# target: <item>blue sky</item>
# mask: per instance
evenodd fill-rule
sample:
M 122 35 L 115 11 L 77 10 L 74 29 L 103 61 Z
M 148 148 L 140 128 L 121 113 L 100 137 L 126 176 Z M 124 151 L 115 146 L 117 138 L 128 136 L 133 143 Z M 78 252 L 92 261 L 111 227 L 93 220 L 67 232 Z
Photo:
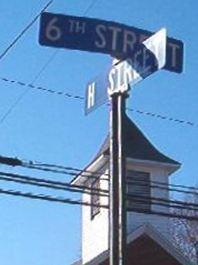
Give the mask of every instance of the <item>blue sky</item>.
M 161 70 L 134 87 L 127 103 L 127 107 L 163 115 L 177 119 L 194 122 L 197 126 L 192 126 L 155 118 L 128 111 L 129 115 L 156 146 L 160 150 L 172 158 L 181 162 L 182 166 L 178 172 L 172 176 L 172 183 L 188 185 L 195 185 L 197 178 L 198 123 L 197 110 L 198 95 L 197 90 L 198 77 L 197 72 L 198 66 L 197 1 L 145 0 L 124 0 L 120 1 L 88 0 L 54 0 L 53 4 L 48 8 L 49 12 L 60 13 L 69 15 L 84 16 L 114 21 L 152 31 L 156 31 L 165 26 L 169 36 L 182 40 L 185 45 L 184 72 L 179 74 Z M 24 159 L 33 160 L 82 168 L 91 160 L 100 146 L 108 130 L 108 108 L 104 105 L 88 116 L 84 116 L 84 101 L 61 96 L 40 91 L 29 89 L 25 95 L 8 116 L 0 124 L 0 155 L 15 156 Z M 11 197 L 0 194 L 0 207 L 1 211 L 0 226 L 0 255 L 1 263 L 5 265 L 17 265 L 21 264 L 38 265 L 68 265 L 80 257 L 80 207 Z M 0 62 L 0 77 L 44 87 L 58 91 L 63 91 L 71 94 L 84 96 L 87 82 L 99 73 L 103 72 L 111 58 L 107 55 L 53 48 L 40 46 L 38 42 L 39 23 L 37 22 L 31 28 L 6 55 Z M 1 14 L 0 19 L 0 54 L 45 5 L 48 1 L 14 0 L 9 1 L 1 0 L 0 5 Z M 0 79 L 0 120 L 9 109 L 27 88 L 16 84 L 11 84 Z M 40 193 L 39 189 L 18 186 L 1 181 L 0 188 L 19 188 Z M 37 172 L 24 171 L 1 166 L 0 170 L 5 170 L 10 172 L 31 173 L 35 176 L 39 176 Z M 45 177 L 70 181 L 70 177 L 45 174 Z M 54 57 L 38 77 L 41 70 L 53 55 Z M 93 4 L 86 14 L 84 13 L 92 2 Z M 75 196 L 70 194 L 63 194 L 71 198 Z

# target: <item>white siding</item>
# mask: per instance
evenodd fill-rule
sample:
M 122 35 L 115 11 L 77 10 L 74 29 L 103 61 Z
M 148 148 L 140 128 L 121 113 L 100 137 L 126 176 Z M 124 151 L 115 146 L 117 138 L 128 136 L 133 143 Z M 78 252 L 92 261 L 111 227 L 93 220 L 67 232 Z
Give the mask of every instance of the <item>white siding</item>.
M 82 260 L 84 264 L 92 259 L 104 251 L 108 249 L 109 223 L 109 217 L 108 210 L 101 208 L 100 213 L 96 215 L 92 220 L 91 217 L 91 209 L 87 206 L 83 206 L 82 209 Z M 153 215 L 137 213 L 129 212 L 127 217 L 127 232 L 129 233 L 145 223 L 149 223 L 157 229 L 161 233 L 166 237 L 169 237 L 168 233 L 169 219 L 166 217 L 157 216 Z M 149 172 L 150 174 L 151 181 L 155 181 L 162 182 L 168 185 L 168 178 L 166 170 L 162 167 L 150 166 L 141 165 L 140 163 L 136 164 L 134 162 L 128 164 L 126 168 L 138 171 Z M 156 189 L 152 188 L 151 191 L 151 196 L 159 198 L 169 199 L 169 195 L 167 190 Z M 160 206 L 153 205 L 152 210 L 168 212 L 167 208 Z M 108 181 L 101 180 L 100 185 L 100 189 L 108 189 Z M 102 196 L 99 203 L 107 205 L 108 203 L 108 198 Z M 83 200 L 90 202 L 90 195 L 84 193 Z
M 168 232 L 169 222 L 169 218 L 156 215 L 154 215 L 139 213 L 129 212 L 127 218 L 127 230 L 129 234 L 131 232 L 141 225 L 145 223 L 149 223 L 153 226 L 166 237 L 169 237 Z M 129 168 L 139 171 L 148 172 L 150 173 L 150 177 L 151 181 L 164 182 L 162 183 L 168 184 L 168 178 L 167 174 L 165 170 L 161 168 L 153 168 L 142 166 L 129 165 Z M 167 190 L 163 190 L 158 188 L 151 188 L 151 197 L 157 198 L 168 199 L 169 199 L 169 194 Z M 168 208 L 166 207 L 156 205 L 152 205 L 152 206 L 151 210 L 156 211 L 168 212 Z M 158 186 L 160 186 L 156 184 L 152 184 L 150 185 Z
M 108 248 L 108 210 L 103 208 L 100 208 L 100 212 L 92 219 L 91 218 L 91 208 L 87 206 L 83 206 L 82 213 L 82 258 L 83 264 L 84 264 Z M 103 189 L 108 189 L 108 181 L 102 180 L 100 180 L 100 188 Z M 100 197 L 100 204 L 107 205 L 108 203 L 108 198 L 106 197 Z M 83 195 L 83 200 L 86 201 L 90 202 L 90 195 L 86 194 Z

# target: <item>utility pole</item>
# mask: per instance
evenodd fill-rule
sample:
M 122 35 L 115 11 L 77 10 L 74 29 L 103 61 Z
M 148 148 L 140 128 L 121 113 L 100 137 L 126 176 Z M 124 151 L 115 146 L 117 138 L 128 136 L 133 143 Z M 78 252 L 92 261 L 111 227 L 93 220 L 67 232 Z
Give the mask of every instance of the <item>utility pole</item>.
M 127 219 L 125 194 L 126 192 L 125 170 L 126 165 L 125 156 L 124 129 L 123 123 L 125 112 L 125 106 L 127 95 L 126 90 L 124 93 L 120 92 L 115 92 L 110 95 L 111 100 L 110 121 L 110 265 L 126 265 L 126 219 Z

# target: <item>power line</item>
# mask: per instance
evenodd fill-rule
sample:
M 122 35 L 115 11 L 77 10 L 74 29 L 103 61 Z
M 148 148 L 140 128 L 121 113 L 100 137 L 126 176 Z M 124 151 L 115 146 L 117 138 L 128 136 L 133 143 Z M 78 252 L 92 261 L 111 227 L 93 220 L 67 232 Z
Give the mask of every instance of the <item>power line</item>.
M 0 120 L 0 123 L 1 125 L 12 111 L 18 104 L 25 95 L 27 92 L 27 90 L 25 90 L 16 100 L 9 108 L 2 116 Z
M 81 169 L 69 166 L 64 166 L 44 163 L 38 162 L 28 161 L 24 161 L 17 158 L 8 157 L 2 156 L 0 156 L 0 163 L 5 164 L 9 166 L 20 166 L 31 169 L 38 170 L 55 173 L 63 174 L 73 176 L 80 175 L 80 174 L 88 179 L 97 179 L 109 181 L 109 175 L 108 173 L 100 172 L 95 172 L 84 169 Z M 173 191 L 187 194 L 198 195 L 198 189 L 194 187 L 190 186 L 181 185 L 164 183 L 165 182 L 153 181 L 151 180 L 149 183 L 136 177 L 127 177 L 126 175 L 127 179 L 127 184 L 129 185 L 133 185 L 135 184 L 139 186 L 144 186 L 142 187 L 149 186 L 150 188 L 163 189 L 161 190 Z M 102 178 L 101 175 L 103 175 L 108 178 Z
M 192 187 L 194 186 L 189 186 L 178 184 L 172 184 L 156 181 L 149 181 L 154 184 L 159 184 L 159 185 L 167 187 L 168 186 L 179 188 L 186 189 L 195 190 L 193 191 L 198 191 L 198 188 Z M 134 176 L 133 179 L 138 181 L 139 182 L 144 182 L 144 180 L 141 180 L 137 178 L 137 180 Z M 128 180 L 128 183 L 130 183 L 130 180 Z M 129 176 L 128 178 L 130 178 Z
M 135 184 L 141 186 L 148 186 L 151 188 L 177 192 L 187 194 L 198 195 L 198 189 L 197 189 L 194 187 L 190 187 L 182 185 L 170 184 L 166 184 L 162 182 L 156 181 L 150 181 L 149 184 L 143 180 L 137 179 L 139 178 L 128 178 L 127 183 L 129 185 L 133 185 Z M 101 178 L 101 173 L 97 173 L 88 171 L 83 171 L 79 169 L 77 169 L 77 172 L 75 172 L 76 168 L 68 167 L 66 167 L 67 170 L 60 170 L 52 169 L 44 167 L 32 166 L 26 166 L 29 168 L 34 169 L 51 172 L 56 173 L 60 173 L 69 175 L 74 176 L 81 174 L 82 174 L 82 176 L 87 178 L 88 179 L 96 179 L 100 178 L 102 180 L 110 180 L 106 178 Z M 171 188 L 173 187 L 180 187 L 190 190 L 184 190 L 177 188 Z M 109 178 L 109 174 L 104 174 L 104 176 L 108 176 Z M 74 172 L 67 171 L 70 170 L 71 170 Z M 78 172 L 80 171 L 81 173 Z
M 8 83 L 12 84 L 16 84 L 22 87 L 27 87 L 31 89 L 34 89 L 46 92 L 53 94 L 59 95 L 63 96 L 67 98 L 84 100 L 84 97 L 78 95 L 74 95 L 66 92 L 53 90 L 54 89 L 49 89 L 42 86 L 38 86 L 34 85 L 31 83 L 27 83 L 20 81 L 18 81 L 10 79 L 4 77 L 0 77 L 1 80 Z
M 129 185 L 135 185 L 133 184 L 140 186 L 145 187 L 149 186 L 151 188 L 155 189 L 155 188 L 163 190 L 174 191 L 180 193 L 190 194 L 194 195 L 198 195 L 198 192 L 192 191 L 183 190 L 174 188 L 169 188 L 168 186 L 172 185 L 166 184 L 166 186 L 168 187 L 165 187 L 165 185 L 161 186 L 158 186 L 166 183 L 158 182 L 157 182 L 159 185 L 151 185 L 153 184 L 151 183 L 155 183 L 154 181 L 150 181 L 151 184 L 148 184 L 146 181 L 138 179 L 138 178 L 131 177 L 130 179 L 132 180 L 128 180 L 127 183 Z
M 52 189 L 57 190 L 70 191 L 70 192 L 87 194 L 92 195 L 107 196 L 107 195 L 92 191 L 85 190 L 84 188 L 78 189 L 70 187 L 67 186 L 67 183 L 64 183 L 64 186 L 51 184 L 45 183 L 39 181 L 25 180 L 18 178 L 20 179 L 14 178 L 15 179 L 8 177 L 0 177 L 0 181 L 1 180 L 9 182 L 13 182 L 27 185 L 31 185 L 39 187 L 43 187 Z
M 87 173 L 92 174 L 93 178 L 94 176 L 97 177 L 103 175 L 108 177 L 109 178 L 110 176 L 108 173 L 100 172 L 101 171 L 95 172 L 85 169 L 82 169 L 74 167 L 69 166 L 65 166 L 53 164 L 46 163 L 35 161 L 29 161 L 28 164 L 30 164 L 34 167 L 35 166 L 42 166 L 52 168 L 54 168 L 66 170 L 73 170 L 77 172 L 78 174 L 82 174 Z M 167 185 L 170 186 L 178 188 L 188 189 L 198 191 L 198 188 L 192 187 L 194 186 L 189 186 L 178 184 L 168 184 L 163 182 L 155 181 L 150 181 L 154 184 L 158 184 L 167 187 Z M 136 180 L 140 181 L 138 182 L 144 181 L 137 178 Z M 109 180 L 110 179 L 105 179 L 105 180 Z M 86 175 L 84 176 L 88 176 L 90 175 Z M 135 180 L 134 176 L 133 179 Z M 128 182 L 130 182 L 129 180 Z
M 35 86 L 33 84 L 40 76 L 41 74 L 53 60 L 58 53 L 58 49 L 57 51 L 53 52 L 52 56 L 49 59 L 44 65 L 36 76 L 30 84 L 26 84 L 28 87 L 16 100 L 5 113 L 0 120 L 0 125 L 5 120 L 12 111 L 18 104 L 22 99 L 29 91 L 30 88 L 36 88 L 40 90 L 46 91 L 46 89 L 41 87 Z M 3 53 L 0 57 L 0 59 L 4 57 L 6 54 L 16 43 L 23 35 L 34 23 L 39 17 L 43 11 L 44 12 L 54 0 L 51 0 L 43 9 L 34 19 L 17 37 L 9 46 Z M 62 92 L 57 92 L 58 95 L 62 94 L 63 96 L 72 97 L 80 99 L 82 99 L 82 97 L 78 96 L 72 96 L 71 94 Z M 96 2 L 97 0 L 94 2 L 93 0 L 90 4 L 86 10 L 85 9 L 84 15 L 91 9 Z M 11 84 L 16 83 L 22 86 L 24 86 L 25 83 L 23 82 L 11 80 Z M 52 92 L 54 93 L 55 92 L 50 89 L 47 89 L 47 92 L 52 93 Z M 1 80 L 5 80 L 3 81 L 9 80 L 5 78 L 1 78 Z
M 172 200 L 156 197 L 140 195 L 136 195 L 128 193 L 126 195 L 127 200 L 129 197 L 129 199 L 131 198 L 135 200 L 140 200 L 140 202 L 144 202 L 149 204 L 151 201 L 151 204 L 154 204 L 162 206 L 170 207 L 181 207 L 181 209 L 194 210 L 198 212 L 198 204 L 187 202 L 176 200 Z M 195 207 L 196 208 L 191 208 L 191 207 Z M 185 208 L 188 207 L 190 208 Z M 132 199 L 131 201 L 133 201 Z M 157 204 L 156 202 L 157 200 Z M 160 205 L 159 203 L 160 201 Z
M 16 182 L 23 184 L 35 185 L 36 186 L 52 188 L 56 189 L 60 189 L 74 192 L 78 192 L 82 193 L 82 192 L 94 195 L 94 194 L 102 196 L 109 196 L 105 194 L 108 193 L 108 190 L 93 188 L 85 186 L 72 184 L 65 182 L 58 181 L 54 181 L 47 179 L 42 178 L 38 178 L 27 176 L 11 173 L 4 172 L 0 172 L 0 176 L 7 176 L 5 177 L 0 177 L 0 179 L 7 181 L 11 181 Z
M 48 201 L 55 202 L 70 204 L 77 205 L 94 206 L 103 208 L 108 209 L 108 206 L 106 205 L 97 204 L 86 202 L 79 200 L 72 200 L 67 198 L 59 197 L 54 197 L 49 195 L 39 194 L 35 194 L 28 192 L 29 193 L 20 192 L 22 191 L 10 190 L 0 189 L 0 193 L 13 196 L 25 197 L 26 198 L 42 200 Z M 173 218 L 177 218 L 189 220 L 198 221 L 198 217 L 194 216 L 190 216 L 179 214 L 166 213 L 161 211 L 154 211 L 148 210 L 134 209 L 130 207 L 128 207 L 127 210 L 130 211 L 138 213 L 150 214 L 160 216 L 168 217 Z
M 36 169 L 42 170 L 42 166 L 47 167 L 48 167 L 48 170 L 53 172 L 56 173 L 61 173 L 61 171 L 52 171 L 54 170 L 49 168 L 53 167 L 51 168 L 63 169 L 62 173 L 66 172 L 66 174 L 70 173 L 66 170 L 73 170 L 75 171 L 71 174 L 73 175 L 74 172 L 74 175 L 79 174 L 79 175 L 82 174 L 82 176 L 90 178 L 94 178 L 96 179 L 103 174 L 103 175 L 108 177 L 111 176 L 107 173 L 101 172 L 94 172 L 89 170 L 76 168 L 77 167 L 71 167 L 59 165 L 43 163 L 41 162 L 32 162 L 31 160 L 30 165 L 31 163 L 31 168 Z M 167 186 L 178 188 L 187 189 L 193 190 L 198 192 L 198 188 L 192 187 L 194 186 L 189 186 L 176 184 L 172 184 L 156 181 L 150 181 L 150 183 L 154 184 L 161 185 L 163 189 L 167 190 Z M 133 184 L 134 181 L 139 182 L 144 182 L 146 181 L 133 177 L 128 177 L 127 183 L 132 184 Z M 103 179 L 101 180 L 110 180 L 107 178 Z M 158 188 L 158 186 L 151 186 L 154 187 Z M 46 168 L 43 169 L 46 170 Z M 89 174 L 84 174 L 87 173 Z M 148 184 L 143 184 L 146 185 Z M 180 190 L 175 190 L 178 191 Z
M 86 202 L 84 202 L 80 200 L 74 200 L 67 198 L 59 197 L 55 197 L 50 195 L 38 194 L 34 194 L 30 192 L 27 192 L 29 193 L 13 190 L 9 190 L 1 189 L 0 187 L 0 193 L 9 195 L 23 197 L 33 199 L 45 200 L 46 201 L 57 202 L 76 205 L 94 206 L 99 206 L 103 208 L 109 208 L 105 205 L 100 205 L 92 203 Z
M 59 90 L 59 91 L 51 89 L 41 86 L 32 85 L 31 83 L 27 83 L 22 81 L 13 80 L 5 77 L 0 77 L 0 80 L 7 83 L 12 84 L 16 84 L 22 87 L 26 87 L 25 86 L 32 89 L 38 90 L 52 94 L 63 96 L 67 98 L 74 99 L 84 100 L 85 98 L 82 96 L 78 95 L 74 95 L 70 93 L 64 92 Z M 165 121 L 166 120 L 172 122 L 198 128 L 198 124 L 195 123 L 195 122 L 179 119 L 167 116 L 168 115 L 163 115 L 151 112 L 135 109 L 130 108 L 126 108 L 128 111 L 138 113 L 136 114 L 144 115 L 155 118 L 160 119 Z
M 37 20 L 44 11 L 51 5 L 54 0 L 50 0 L 48 3 L 40 12 L 26 27 L 16 38 L 8 47 L 2 54 L 0 57 L 0 61 L 7 53 L 16 43 L 27 31 Z M 30 88 L 27 88 L 15 101 L 9 108 L 2 116 L 0 120 L 0 124 L 4 122 L 5 120 L 9 115 L 22 99 L 28 92 Z M 33 85 L 33 82 L 35 82 L 43 71 L 44 71 L 49 62 L 47 60 L 47 63 L 43 66 L 39 72 L 35 77 L 31 83 L 31 84 L 28 85 Z M 15 83 L 13 82 L 11 81 L 11 83 Z M 21 85 L 23 84 L 21 81 Z
M 99 1 L 98 0 L 94 0 L 90 2 L 90 3 L 84 12 L 83 16 L 84 15 L 86 15 L 90 10 L 90 9 L 94 8 L 92 7 L 96 5 L 95 4 Z
M 73 185 L 69 183 L 57 181 L 53 181 L 41 178 L 35 178 L 12 173 L 0 172 L 0 176 L 5 176 L 7 177 L 0 177 L 1 180 L 10 181 L 18 183 L 32 185 L 59 190 L 64 190 L 74 192 L 86 193 L 90 195 L 95 195 L 108 197 L 109 192 L 108 190 L 100 189 L 79 185 Z M 180 201 L 178 200 L 169 200 L 161 198 L 149 196 L 141 196 L 128 193 L 127 192 L 126 197 L 128 201 L 131 197 L 133 199 L 132 202 L 137 201 L 141 202 L 154 204 L 170 208 L 184 209 L 189 210 L 193 210 L 198 211 L 198 204 Z
M 127 197 L 129 197 L 133 198 L 132 202 L 141 202 L 148 203 L 149 199 L 153 204 L 162 206 L 170 208 L 174 208 L 186 210 L 192 210 L 196 211 L 198 210 L 193 208 L 190 206 L 197 207 L 198 207 L 198 205 L 197 204 L 193 204 L 187 203 L 180 201 L 175 201 L 167 200 L 160 198 L 151 197 L 139 196 L 131 195 L 127 194 Z M 70 187 L 71 187 L 70 191 L 74 191 L 72 189 L 72 185 L 68 183 L 56 182 L 43 179 L 32 178 L 27 176 L 25 177 L 20 175 L 9 173 L 1 172 L 0 175 L 3 175 L 13 177 L 16 181 L 16 178 L 18 178 L 26 181 L 20 181 L 20 183 L 25 183 L 31 185 L 37 185 L 38 182 L 41 187 L 45 185 L 43 183 L 39 183 L 39 182 L 42 182 L 59 185 L 66 185 Z M 46 185 L 44 186 L 49 188 L 57 189 L 57 186 L 52 186 Z M 92 195 L 96 194 L 100 196 L 101 195 L 100 191 L 98 194 L 93 192 L 93 188 L 92 191 Z M 80 186 L 81 190 L 83 188 L 90 189 L 92 188 L 87 187 L 83 186 L 85 187 Z M 174 215 L 172 215 L 169 217 L 179 217 Z M 7 180 L 7 179 L 8 178 L 3 178 L 3 180 Z M 62 189 L 62 187 L 58 187 L 58 189 Z M 105 192 L 109 191 L 103 190 L 101 191 Z M 175 205 L 170 205 L 170 203 L 174 204 Z M 36 183 L 32 183 L 32 181 L 36 182 Z M 186 216 L 182 216 L 183 219 Z M 10 179 L 7 181 L 11 181 L 11 179 Z M 186 208 L 189 207 L 191 208 Z M 164 212 L 163 215 L 164 217 Z
M 39 11 L 39 15 L 38 13 L 34 18 L 17 36 L 11 43 L 2 53 L 0 56 L 0 61 L 4 56 L 5 58 L 5 56 L 8 52 L 17 42 L 29 29 L 37 20 L 40 17 L 41 13 L 42 13 L 51 5 L 54 0 L 50 0 L 41 11 L 40 13 Z
M 85 15 L 91 10 L 98 0 L 92 0 L 88 6 L 83 13 L 83 15 Z M 54 51 L 52 55 L 48 61 L 48 62 L 45 67 L 46 69 L 47 67 L 54 59 L 60 51 L 61 50 L 57 50 L 55 51 Z
M 125 108 L 129 111 L 134 112 L 140 114 L 146 115 L 152 117 L 164 120 L 166 120 L 174 122 L 181 124 L 187 125 L 195 127 L 198 127 L 198 124 L 194 123 L 194 122 L 178 119 L 174 118 L 159 114 L 151 112 L 139 110 L 130 108 Z
M 74 176 L 79 175 L 79 171 L 76 172 L 75 169 L 64 170 L 60 170 L 54 169 L 43 167 L 27 165 L 23 165 L 23 167 L 31 169 L 43 171 L 55 173 L 62 174 L 71 175 L 69 176 Z M 100 180 L 107 180 L 105 181 L 109 180 L 106 178 L 102 178 L 101 175 L 96 173 L 94 174 L 90 172 L 85 172 L 87 173 L 82 172 L 82 176 L 87 178 L 89 179 L 93 179 L 95 180 L 100 178 Z
M 197 189 L 194 187 L 190 187 L 182 185 L 170 184 L 166 184 L 162 182 L 154 181 L 150 181 L 149 184 L 145 181 L 137 178 L 131 177 L 129 179 L 128 177 L 127 184 L 129 185 L 133 185 L 135 184 L 139 186 L 144 186 L 142 187 L 148 186 L 151 188 L 177 192 L 180 193 L 196 195 L 198 195 L 198 189 Z M 82 169 L 79 174 L 79 171 L 75 172 L 76 168 L 67 168 L 67 170 L 61 170 L 46 168 L 47 167 L 30 166 L 26 165 L 27 168 L 29 168 L 44 171 L 55 173 L 59 173 L 68 175 L 75 176 L 81 174 L 82 174 L 82 177 L 86 177 L 88 179 L 99 179 L 108 181 L 110 180 L 106 178 L 102 178 L 100 173 L 97 173 L 84 170 L 86 171 L 82 171 Z M 191 190 L 184 190 L 177 188 L 172 188 L 172 186 L 175 187 L 181 186 L 184 189 L 193 189 Z M 108 176 L 109 178 L 109 174 L 104 174 L 104 176 Z M 74 171 L 72 172 L 68 171 L 68 169 Z

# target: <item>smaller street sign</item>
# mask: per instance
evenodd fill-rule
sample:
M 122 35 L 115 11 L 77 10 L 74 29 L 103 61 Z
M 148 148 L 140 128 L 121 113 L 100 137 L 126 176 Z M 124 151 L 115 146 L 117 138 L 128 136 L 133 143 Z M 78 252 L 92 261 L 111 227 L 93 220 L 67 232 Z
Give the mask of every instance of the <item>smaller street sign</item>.
M 111 67 L 110 67 L 100 75 L 89 81 L 86 88 L 85 103 L 85 115 L 89 115 L 88 114 L 96 109 L 103 104 L 108 101 L 107 87 L 108 83 L 108 74 Z
M 133 58 L 124 61 L 120 61 L 116 59 L 113 60 L 113 67 L 108 71 L 104 74 L 90 81 L 87 86 L 86 93 L 85 110 L 85 114 L 88 114 L 103 104 L 108 101 L 108 95 L 115 93 L 121 92 L 121 93 L 125 92 L 129 89 L 129 85 L 132 86 L 144 79 L 148 76 L 160 69 L 163 68 L 166 62 L 166 29 L 162 29 L 153 35 L 142 43 L 139 48 L 133 56 Z
M 156 33 L 142 43 L 139 48 L 134 55 L 132 59 L 128 59 L 120 63 L 117 59 L 113 60 L 113 67 L 110 71 L 108 75 L 108 79 L 109 83 L 107 90 L 109 95 L 120 92 L 122 93 L 128 91 L 129 87 L 134 85 L 161 68 L 163 68 L 166 62 L 166 29 L 161 29 Z
M 64 48 L 94 52 L 109 54 L 113 57 L 123 59 L 128 58 L 138 49 L 140 44 L 146 39 L 150 37 L 153 33 L 145 30 L 110 21 L 106 21 L 97 19 L 56 14 L 45 12 L 41 14 L 40 26 L 39 43 L 46 46 Z M 179 40 L 171 38 L 168 38 L 167 42 L 166 51 L 167 54 L 164 69 L 181 74 L 183 67 L 183 43 Z

